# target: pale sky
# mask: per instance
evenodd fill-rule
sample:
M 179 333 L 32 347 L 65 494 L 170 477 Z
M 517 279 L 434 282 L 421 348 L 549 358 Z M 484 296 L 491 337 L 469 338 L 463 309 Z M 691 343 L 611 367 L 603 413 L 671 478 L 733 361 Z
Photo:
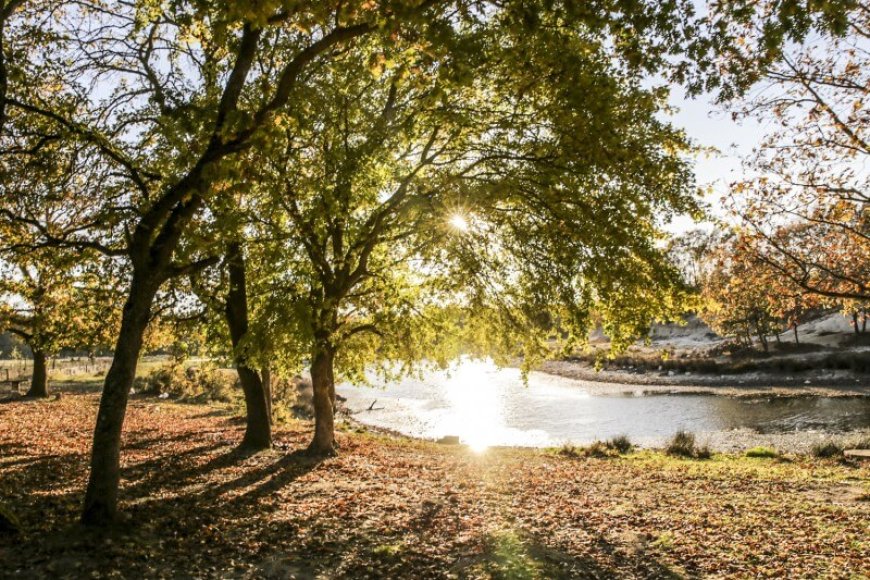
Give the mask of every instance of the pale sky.
M 703 154 L 694 160 L 696 177 L 699 186 L 712 188 L 712 193 L 705 199 L 715 214 L 719 214 L 720 198 L 726 191 L 729 183 L 738 179 L 743 172 L 740 159 L 750 155 L 754 147 L 760 143 L 767 131 L 765 127 L 753 119 L 732 120 L 731 114 L 713 102 L 713 96 L 702 95 L 693 99 L 687 99 L 683 90 L 676 86 L 672 91 L 670 102 L 678 111 L 670 119 L 671 123 L 680 128 L 684 129 L 691 140 L 701 147 L 716 149 L 718 152 Z M 671 224 L 668 230 L 677 233 L 695 227 L 690 218 L 679 218 Z
M 719 152 L 703 155 L 695 160 L 695 169 L 697 184 L 705 189 L 708 185 L 713 191 L 705 198 L 715 216 L 722 216 L 720 198 L 727 190 L 729 183 L 739 179 L 742 173 L 741 159 L 749 156 L 772 127 L 766 127 L 752 119 L 732 121 L 731 114 L 713 102 L 713 95 L 703 95 L 688 100 L 682 87 L 673 86 L 669 104 L 679 110 L 670 119 L 671 123 L 685 130 L 690 139 L 699 146 L 715 148 Z M 678 233 L 697 227 L 690 218 L 681 218 L 673 221 L 666 229 L 671 232 Z M 707 14 L 707 0 L 693 0 L 698 16 Z

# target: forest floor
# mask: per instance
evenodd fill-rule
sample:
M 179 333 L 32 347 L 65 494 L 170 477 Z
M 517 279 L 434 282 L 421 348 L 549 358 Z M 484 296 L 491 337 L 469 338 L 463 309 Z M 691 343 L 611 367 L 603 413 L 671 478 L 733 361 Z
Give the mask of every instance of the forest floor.
M 291 423 L 276 430 L 277 449 L 244 458 L 233 451 L 244 425 L 227 411 L 216 407 L 134 397 L 128 410 L 123 445 L 122 522 L 107 535 L 82 530 L 75 525 L 86 479 L 89 446 L 98 398 L 95 393 L 66 391 L 58 400 L 0 402 L 0 501 L 20 519 L 21 533 L 0 538 L 0 577 L 23 578 L 543 578 L 798 577 L 867 578 L 870 549 L 870 467 L 806 457 L 760 458 L 716 454 L 711 460 L 677 459 L 650 450 L 605 458 L 576 457 L 554 450 L 491 449 L 485 452 L 365 432 L 348 425 L 339 433 L 340 455 L 319 461 L 300 453 L 311 433 L 308 422 Z

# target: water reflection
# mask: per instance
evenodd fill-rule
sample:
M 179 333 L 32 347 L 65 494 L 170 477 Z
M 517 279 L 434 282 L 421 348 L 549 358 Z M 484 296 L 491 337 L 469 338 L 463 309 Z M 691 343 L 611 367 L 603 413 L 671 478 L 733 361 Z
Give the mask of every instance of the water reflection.
M 652 442 L 671 435 L 678 429 L 707 432 L 749 427 L 763 433 L 817 430 L 845 431 L 870 427 L 870 399 L 793 398 L 739 399 L 706 395 L 674 395 L 637 396 L 636 387 L 626 385 L 621 396 L 589 394 L 590 383 L 538 373 L 531 373 L 528 386 L 524 386 L 518 369 L 498 369 L 488 362 L 465 362 L 452 371 L 428 373 L 423 380 L 409 378 L 397 383 L 372 387 L 341 386 L 338 391 L 348 399 L 348 407 L 364 422 L 419 437 L 436 438 L 454 434 L 473 448 L 480 450 L 493 445 L 546 446 L 569 442 L 581 444 L 623 433 L 639 442 Z M 378 401 L 375 410 L 367 410 L 374 400 Z

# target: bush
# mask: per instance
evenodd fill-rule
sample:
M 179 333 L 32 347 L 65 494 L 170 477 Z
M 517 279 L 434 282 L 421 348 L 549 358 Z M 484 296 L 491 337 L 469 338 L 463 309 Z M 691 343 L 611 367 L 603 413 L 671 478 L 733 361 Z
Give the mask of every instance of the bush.
M 626 452 L 631 449 L 631 445 L 627 437 L 621 436 L 614 439 L 604 442 L 597 440 L 585 447 L 579 447 L 567 444 L 562 446 L 558 451 L 560 455 L 574 459 L 582 457 L 590 458 L 605 458 L 614 457 L 619 453 Z M 613 442 L 618 440 L 618 444 Z M 620 449 L 625 449 L 625 451 L 620 451 Z
M 698 459 L 709 459 L 713 456 L 713 451 L 707 444 L 701 447 L 696 449 L 695 456 Z
M 761 446 L 757 446 L 746 451 L 745 454 L 746 457 L 755 458 L 775 458 L 779 456 L 778 452 L 774 449 L 767 447 Z
M 833 441 L 829 441 L 821 443 L 815 444 L 812 449 L 812 455 L 819 458 L 828 458 L 842 456 L 844 450 L 842 446 Z
M 611 451 L 608 445 L 600 441 L 595 441 L 590 445 L 583 449 L 583 454 L 587 457 L 605 458 L 611 456 Z
M 566 444 L 559 448 L 557 453 L 562 456 L 574 459 L 579 458 L 582 454 L 584 449 L 572 445 Z
M 693 433 L 682 430 L 679 430 L 672 438 L 665 449 L 666 454 L 674 456 L 701 459 L 709 459 L 713 454 L 712 449 L 707 445 L 696 447 L 696 439 Z
M 693 457 L 695 453 L 695 438 L 694 434 L 680 429 L 673 437 L 666 448 L 666 453 L 674 456 L 689 457 Z
M 239 391 L 236 387 L 236 381 L 233 373 L 210 367 L 189 367 L 185 369 L 179 365 L 170 365 L 156 369 L 143 379 L 137 379 L 137 386 L 141 392 L 158 396 L 162 395 L 180 399 L 193 399 L 203 401 L 231 402 L 239 397 Z
M 628 436 L 624 435 L 620 435 L 610 439 L 606 444 L 609 448 L 617 451 L 618 453 L 623 454 L 630 452 L 633 446 Z

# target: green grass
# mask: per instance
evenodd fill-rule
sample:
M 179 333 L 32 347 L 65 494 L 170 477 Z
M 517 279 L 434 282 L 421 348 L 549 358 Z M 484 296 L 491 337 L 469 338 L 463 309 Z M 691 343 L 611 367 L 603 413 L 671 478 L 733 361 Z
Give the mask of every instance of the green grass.
M 566 578 L 566 571 L 560 568 L 557 557 L 549 550 L 513 530 L 501 530 L 489 534 L 481 561 L 467 570 L 461 577 L 488 578 L 496 580 L 541 580 L 555 578 Z
M 774 449 L 767 447 L 761 446 L 757 446 L 750 449 L 745 452 L 745 456 L 751 458 L 775 458 L 779 457 L 779 453 Z

